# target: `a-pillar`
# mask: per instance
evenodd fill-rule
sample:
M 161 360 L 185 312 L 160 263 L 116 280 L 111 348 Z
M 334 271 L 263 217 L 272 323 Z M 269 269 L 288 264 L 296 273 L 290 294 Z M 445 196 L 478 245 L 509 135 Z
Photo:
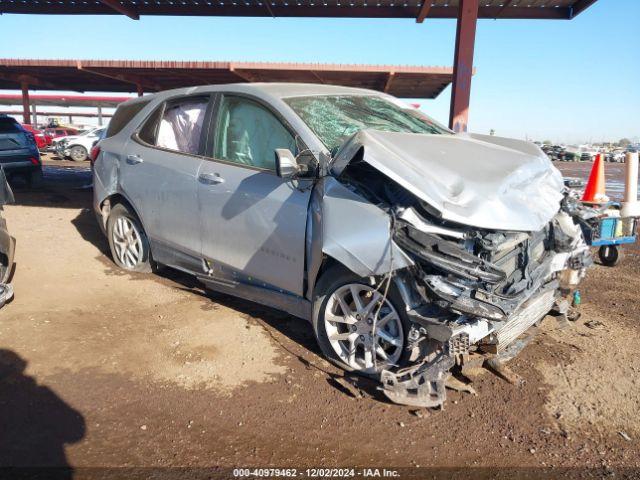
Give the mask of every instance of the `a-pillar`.
M 457 132 L 467 132 L 468 116 L 473 68 L 474 49 L 479 0 L 459 0 L 457 23 L 452 90 L 450 112 L 449 127 Z

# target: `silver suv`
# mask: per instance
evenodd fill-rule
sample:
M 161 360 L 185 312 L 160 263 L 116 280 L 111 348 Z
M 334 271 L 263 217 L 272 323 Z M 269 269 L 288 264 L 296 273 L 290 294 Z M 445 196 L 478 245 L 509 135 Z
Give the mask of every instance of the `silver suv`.
M 581 208 L 565 188 L 560 174 L 536 145 L 517 140 L 481 135 L 457 135 L 396 98 L 373 91 L 332 86 L 275 83 L 197 87 L 166 91 L 122 103 L 111 121 L 94 167 L 95 210 L 108 238 L 114 261 L 128 271 L 152 271 L 158 263 L 191 273 L 210 288 L 274 307 L 311 322 L 320 347 L 328 358 L 345 369 L 381 377 L 386 394 L 397 402 L 436 406 L 444 401 L 444 383 L 450 369 L 471 357 L 496 357 L 567 296 L 583 277 L 590 258 L 579 224 Z

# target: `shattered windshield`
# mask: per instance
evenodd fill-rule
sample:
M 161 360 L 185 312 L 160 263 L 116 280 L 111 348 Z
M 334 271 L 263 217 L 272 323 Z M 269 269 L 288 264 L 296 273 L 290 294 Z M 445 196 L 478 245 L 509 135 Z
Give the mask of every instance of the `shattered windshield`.
M 333 95 L 331 96 L 318 96 L 289 98 L 284 100 L 318 137 L 330 151 L 334 152 L 349 137 L 358 131 L 364 129 L 372 129 L 389 132 L 417 133 L 426 134 L 448 134 L 452 132 L 420 112 L 419 110 L 410 108 L 403 108 L 399 105 L 380 96 L 348 95 Z

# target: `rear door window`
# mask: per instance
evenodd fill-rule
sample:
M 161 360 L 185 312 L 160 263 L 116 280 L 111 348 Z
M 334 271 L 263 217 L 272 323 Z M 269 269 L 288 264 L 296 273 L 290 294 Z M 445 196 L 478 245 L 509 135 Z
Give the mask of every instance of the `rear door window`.
M 190 97 L 174 101 L 166 104 L 157 131 L 156 146 L 167 149 L 190 154 L 200 154 L 201 136 L 206 113 L 209 102 L 209 97 Z

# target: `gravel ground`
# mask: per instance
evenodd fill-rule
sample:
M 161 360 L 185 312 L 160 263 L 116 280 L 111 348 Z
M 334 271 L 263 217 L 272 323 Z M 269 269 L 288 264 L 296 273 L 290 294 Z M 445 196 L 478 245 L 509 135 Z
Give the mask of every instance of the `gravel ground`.
M 488 477 L 506 468 L 591 468 L 597 477 L 619 468 L 622 477 L 640 474 L 640 410 L 637 279 L 640 268 L 640 251 L 633 246 L 617 268 L 592 268 L 583 289 L 582 317 L 571 328 L 561 329 L 552 317 L 545 319 L 540 335 L 510 365 L 526 382 L 518 388 L 482 371 L 472 381 L 478 395 L 450 391 L 445 409 L 420 411 L 387 403 L 370 381 L 356 380 L 364 396 L 355 399 L 338 383 L 343 374 L 321 358 L 308 325 L 285 314 L 233 298 L 204 292 L 192 279 L 168 270 L 159 275 L 133 275 L 117 270 L 110 259 L 106 243 L 91 212 L 90 172 L 85 166 L 46 159 L 46 188 L 36 192 L 16 189 L 16 203 L 4 210 L 11 230 L 18 242 L 14 301 L 0 310 L 0 465 L 73 466 L 80 478 L 98 475 L 88 467 L 406 467 L 402 474 L 425 472 L 415 467 L 483 467 Z M 589 164 L 559 164 L 561 169 L 586 177 Z M 169 476 L 173 470 L 159 469 L 154 474 Z

